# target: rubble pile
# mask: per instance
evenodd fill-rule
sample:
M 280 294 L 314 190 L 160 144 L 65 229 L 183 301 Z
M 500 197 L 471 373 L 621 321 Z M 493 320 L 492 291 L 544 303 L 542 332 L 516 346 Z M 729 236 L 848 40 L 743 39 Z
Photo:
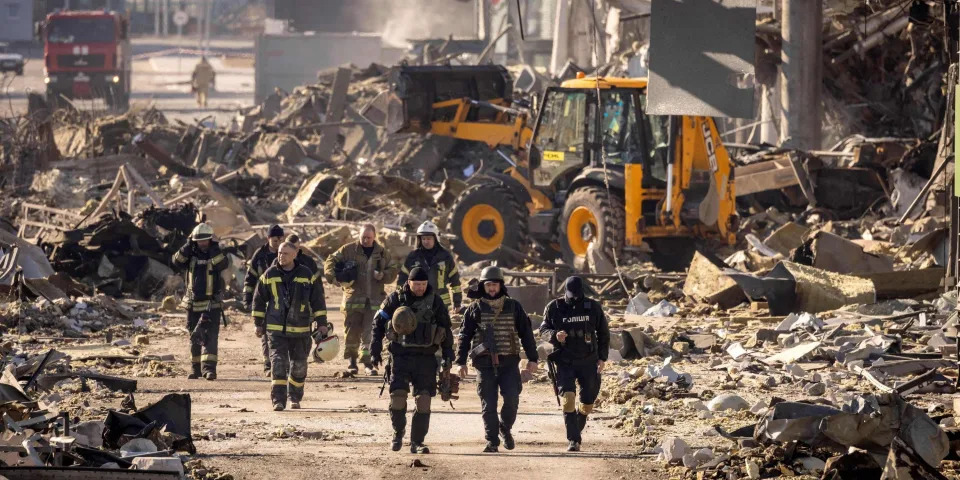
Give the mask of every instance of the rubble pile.
M 230 479 L 230 475 L 203 467 L 190 459 L 196 452 L 191 435 L 190 394 L 169 394 L 145 408 L 138 408 L 135 397 L 138 382 L 130 377 L 180 374 L 171 355 L 157 356 L 145 355 L 139 350 L 149 342 L 150 335 L 167 331 L 161 316 L 139 304 L 122 304 L 105 295 L 94 298 L 80 298 L 75 301 L 38 302 L 34 304 L 5 304 L 3 310 L 24 309 L 37 329 L 24 322 L 8 331 L 0 347 L 4 368 L 0 381 L 3 400 L 4 427 L 2 463 L 6 466 L 33 467 L 49 466 L 172 470 L 191 473 L 195 479 Z M 59 328 L 39 325 L 48 314 L 64 324 Z

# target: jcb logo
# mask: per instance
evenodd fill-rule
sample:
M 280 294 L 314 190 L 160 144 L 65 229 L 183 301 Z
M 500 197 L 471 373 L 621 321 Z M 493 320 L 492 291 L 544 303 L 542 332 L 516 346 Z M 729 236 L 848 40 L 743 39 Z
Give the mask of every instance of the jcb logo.
M 718 169 L 716 153 L 709 124 L 705 121 L 700 121 L 701 124 L 705 147 L 711 169 L 711 172 L 716 172 Z

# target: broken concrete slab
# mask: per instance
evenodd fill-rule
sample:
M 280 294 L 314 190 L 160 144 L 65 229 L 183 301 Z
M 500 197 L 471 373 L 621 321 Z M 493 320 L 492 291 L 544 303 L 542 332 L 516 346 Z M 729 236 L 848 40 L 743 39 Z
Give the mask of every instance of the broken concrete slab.
M 820 231 L 815 233 L 793 252 L 792 262 L 832 272 L 847 274 L 863 274 L 893 272 L 893 258 L 865 253 L 862 247 L 851 241 L 829 232 Z
M 717 304 L 723 309 L 731 308 L 746 300 L 746 296 L 740 286 L 731 278 L 722 274 L 724 268 L 729 268 L 719 259 L 710 255 L 705 255 L 698 251 L 694 255 L 683 286 L 683 293 L 697 301 L 709 304 Z

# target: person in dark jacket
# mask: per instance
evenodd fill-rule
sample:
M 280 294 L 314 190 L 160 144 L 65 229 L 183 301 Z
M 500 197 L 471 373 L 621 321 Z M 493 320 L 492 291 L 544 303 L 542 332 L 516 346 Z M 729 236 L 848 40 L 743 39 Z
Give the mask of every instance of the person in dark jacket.
M 318 264 L 314 258 L 304 252 L 301 246 L 301 238 L 296 234 L 291 234 L 287 236 L 285 241 L 294 245 L 297 249 L 297 255 L 295 259 L 295 263 L 307 267 L 313 275 L 319 273 L 322 275 L 323 272 L 319 270 Z
M 267 336 L 270 349 L 273 384 L 271 398 L 275 412 L 284 410 L 289 396 L 291 409 L 300 409 L 307 373 L 307 364 L 313 337 L 322 338 L 329 332 L 322 280 L 319 275 L 311 272 L 306 267 L 295 262 L 297 249 L 293 244 L 285 242 L 280 247 L 277 260 L 261 277 L 254 295 L 253 317 L 258 337 Z
M 180 305 L 187 310 L 187 328 L 191 332 L 190 341 L 192 371 L 187 378 L 194 379 L 202 377 L 208 380 L 216 380 L 219 328 L 224 315 L 221 299 L 225 286 L 221 274 L 229 265 L 217 242 L 213 240 L 214 231 L 207 223 L 201 223 L 195 227 L 188 242 L 173 257 L 172 262 L 177 269 L 186 270 L 186 292 Z
M 411 453 L 429 454 L 429 448 L 423 443 L 429 428 L 431 400 L 437 393 L 437 350 L 441 352 L 441 369 L 448 370 L 452 364 L 453 356 L 451 321 L 446 306 L 430 284 L 427 272 L 418 267 L 411 270 L 406 284 L 386 298 L 376 315 L 371 348 L 371 356 L 375 368 L 382 363 L 383 339 L 389 340 L 388 350 L 391 362 L 387 368 L 393 372 L 389 387 L 391 397 L 389 408 L 394 433 L 391 449 L 398 452 L 402 446 L 406 423 L 407 398 L 412 384 L 415 403 L 415 408 L 411 423 L 410 449 Z
M 462 301 L 462 290 L 458 268 L 454 258 L 450 252 L 440 246 L 438 239 L 439 229 L 432 221 L 426 221 L 417 228 L 417 248 L 408 255 L 400 270 L 397 280 L 397 286 L 401 287 L 407 282 L 409 273 L 414 267 L 419 267 L 425 270 L 428 275 L 430 285 L 442 299 L 449 310 L 459 311 Z
M 460 366 L 459 373 L 461 379 L 468 374 L 467 361 L 469 355 L 477 372 L 478 380 L 477 390 L 481 400 L 481 410 L 487 444 L 483 451 L 487 453 L 497 452 L 502 436 L 505 449 L 512 450 L 515 445 L 511 430 L 516 419 L 522 387 L 519 365 L 521 347 L 527 358 L 526 369 L 532 374 L 538 370 L 538 355 L 536 342 L 530 320 L 519 302 L 508 296 L 502 271 L 497 267 L 487 267 L 481 272 L 480 283 L 481 298 L 466 307 L 458 339 L 458 352 L 456 363 Z M 498 393 L 504 398 L 499 418 L 497 414 Z
M 272 264 L 276 261 L 279 247 L 283 241 L 284 231 L 279 225 L 272 225 L 268 231 L 267 243 L 258 248 L 247 263 L 248 267 L 244 280 L 244 288 L 243 292 L 246 311 L 250 312 L 252 307 L 254 291 L 260 278 Z M 264 376 L 271 376 L 270 354 L 266 336 L 260 338 L 264 363 Z
M 600 390 L 601 374 L 608 356 L 610 336 L 607 319 L 599 302 L 585 297 L 583 279 L 573 275 L 566 280 L 564 297 L 553 300 L 547 305 L 540 331 L 542 339 L 552 344 L 555 350 L 546 359 L 555 363 L 558 384 L 562 397 L 562 405 L 569 451 L 579 451 L 582 439 L 581 434 Z M 576 385 L 579 384 L 579 408 L 576 404 Z

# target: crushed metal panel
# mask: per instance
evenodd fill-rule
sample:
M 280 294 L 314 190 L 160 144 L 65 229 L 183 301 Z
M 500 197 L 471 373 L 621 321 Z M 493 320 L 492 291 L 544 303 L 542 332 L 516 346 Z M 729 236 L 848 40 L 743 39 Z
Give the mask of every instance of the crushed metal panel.
M 4 477 L 9 480 L 133 480 L 175 480 L 180 478 L 179 472 L 126 470 L 118 469 L 75 467 L 0 467 L 0 476 Z
M 651 15 L 649 86 L 648 113 L 662 115 L 689 115 L 721 117 L 754 118 L 754 80 L 756 0 L 656 0 L 652 2 Z

